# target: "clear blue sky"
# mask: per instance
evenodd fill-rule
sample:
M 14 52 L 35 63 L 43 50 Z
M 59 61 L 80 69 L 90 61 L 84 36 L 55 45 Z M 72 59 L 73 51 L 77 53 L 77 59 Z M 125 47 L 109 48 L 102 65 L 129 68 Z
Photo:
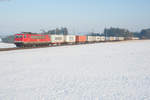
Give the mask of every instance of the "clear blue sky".
M 126 28 L 130 30 L 131 31 L 139 31 L 144 28 L 150 28 L 150 0 L 0 0 L 0 33 L 14 33 L 24 31 L 40 32 L 41 28 L 46 30 L 55 28 L 63 26 L 68 27 L 71 32 L 71 33 L 86 32 L 92 32 L 90 31 L 99 32 L 103 32 L 104 27 L 105 28 L 114 27 Z

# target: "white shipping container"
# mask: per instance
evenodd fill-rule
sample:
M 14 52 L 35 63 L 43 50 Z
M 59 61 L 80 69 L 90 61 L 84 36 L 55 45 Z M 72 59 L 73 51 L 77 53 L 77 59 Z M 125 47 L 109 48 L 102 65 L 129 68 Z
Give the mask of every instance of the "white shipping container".
M 87 41 L 90 42 L 95 42 L 96 40 L 95 36 L 87 36 Z
M 116 37 L 109 37 L 109 40 L 112 41 L 116 40 Z
M 124 37 L 118 37 L 120 41 L 123 41 L 124 39 Z
M 76 36 L 74 35 L 65 35 L 65 42 L 70 43 L 75 43 L 76 41 Z
M 132 40 L 139 40 L 139 38 L 137 37 L 132 37 Z
M 97 42 L 101 41 L 101 37 L 100 36 L 96 36 L 95 39 Z
M 101 36 L 100 38 L 102 39 L 99 41 L 105 41 L 105 36 Z
M 64 43 L 65 42 L 65 38 L 64 35 L 50 35 L 51 41 L 51 43 L 57 43 L 55 44 L 60 43 Z

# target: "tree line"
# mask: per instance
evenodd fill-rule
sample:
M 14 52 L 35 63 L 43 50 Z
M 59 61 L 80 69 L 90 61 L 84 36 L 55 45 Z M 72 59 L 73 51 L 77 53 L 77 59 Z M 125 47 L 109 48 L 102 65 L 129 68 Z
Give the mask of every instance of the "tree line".
M 51 35 L 55 34 L 60 35 L 68 35 L 69 33 L 68 34 L 68 29 L 65 27 L 61 27 L 63 28 L 58 28 L 46 31 L 42 30 L 44 31 L 41 33 Z
M 112 28 L 105 28 L 103 33 L 99 34 L 101 33 L 96 33 L 92 32 L 87 34 L 87 35 L 96 36 L 103 36 L 108 37 L 112 36 L 117 37 L 125 37 L 125 39 L 130 39 L 132 37 L 137 37 L 141 39 L 150 39 L 150 29 L 144 29 L 139 32 L 130 32 L 129 30 L 121 28 L 116 28 L 110 27 Z
M 130 31 L 126 29 L 116 28 L 111 28 L 107 29 L 104 29 L 104 33 L 102 33 L 106 36 L 113 36 L 120 37 L 118 36 L 123 37 L 124 37 L 128 39 L 131 37 L 139 37 L 141 39 L 150 39 L 150 29 L 144 29 L 139 32 L 130 32 Z

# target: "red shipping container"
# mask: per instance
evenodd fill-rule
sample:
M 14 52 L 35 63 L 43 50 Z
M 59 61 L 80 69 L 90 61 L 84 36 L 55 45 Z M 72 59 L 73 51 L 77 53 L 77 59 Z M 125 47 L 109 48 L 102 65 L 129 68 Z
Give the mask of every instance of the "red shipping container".
M 76 36 L 76 42 L 81 43 L 85 43 L 87 39 L 86 40 L 86 36 Z

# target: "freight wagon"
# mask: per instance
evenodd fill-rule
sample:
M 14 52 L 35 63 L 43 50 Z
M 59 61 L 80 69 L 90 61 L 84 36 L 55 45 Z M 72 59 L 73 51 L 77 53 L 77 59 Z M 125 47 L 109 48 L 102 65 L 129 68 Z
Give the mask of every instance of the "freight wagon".
M 136 37 L 132 37 L 132 40 L 139 40 L 141 38 Z
M 64 43 L 65 43 L 65 36 L 63 35 L 50 35 L 48 36 L 52 39 L 51 40 L 50 44 L 55 45 L 60 45 Z
M 65 43 L 68 44 L 75 44 L 76 40 L 76 36 L 74 35 L 67 35 L 63 36 L 65 37 Z
M 109 37 L 109 41 L 116 41 L 117 40 L 116 37 Z
M 103 36 L 96 36 L 95 39 L 96 42 L 101 42 L 105 41 L 105 37 Z
M 87 36 L 87 42 L 92 43 L 92 42 L 96 42 L 96 36 Z
M 125 40 L 124 37 L 118 37 L 119 41 L 121 41 Z
M 105 41 L 105 36 L 100 36 L 100 40 L 101 42 Z
M 87 42 L 87 36 L 76 36 L 76 43 L 78 44 L 82 44 Z
M 95 36 L 95 40 L 96 42 L 100 42 L 101 40 L 101 36 Z

